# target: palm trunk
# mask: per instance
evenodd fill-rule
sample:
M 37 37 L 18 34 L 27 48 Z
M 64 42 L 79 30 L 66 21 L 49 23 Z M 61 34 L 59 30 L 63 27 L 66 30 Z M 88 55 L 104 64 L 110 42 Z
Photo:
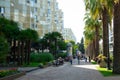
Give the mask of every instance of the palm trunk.
M 95 33 L 95 56 L 96 58 L 99 54 L 99 38 L 98 40 L 99 34 L 99 27 L 97 25 L 95 28 L 96 35 Z
M 107 57 L 107 54 L 109 54 L 109 37 L 108 32 L 109 34 L 108 27 L 108 14 L 106 8 L 104 8 L 102 16 L 103 16 L 103 21 L 102 19 L 103 23 L 103 55 Z
M 25 51 L 24 49 L 25 53 L 24 56 L 25 54 L 25 63 L 26 65 L 28 58 L 27 60 L 28 56 L 28 41 L 26 39 L 25 44 Z
M 18 53 L 17 51 L 18 55 L 18 67 L 21 63 L 20 58 L 21 58 L 20 51 L 20 41 L 18 39 L 18 51 L 17 49 Z
M 113 73 L 115 73 L 120 74 L 120 3 L 118 3 L 114 5 L 114 51 L 113 58 L 114 56 L 113 61 Z M 120 0 L 119 0 L 119 1 L 120 1 Z
M 31 46 L 31 42 L 32 41 L 28 40 L 28 49 L 27 53 L 28 51 L 27 56 L 27 63 L 29 66 L 30 62 L 30 58 Z
M 13 52 L 12 50 L 13 54 L 13 62 L 15 66 L 16 64 L 15 65 L 16 61 L 16 40 L 14 38 L 13 43 Z
M 21 66 L 23 64 L 24 60 L 24 41 L 22 41 L 21 44 Z
M 95 45 L 95 40 L 94 38 L 92 44 L 93 42 L 93 55 L 92 59 L 95 59 L 96 57 Z
M 110 71 L 110 62 L 108 61 L 110 61 L 109 48 L 109 35 L 108 22 L 109 16 L 108 18 L 108 13 L 105 7 L 104 6 L 103 15 L 103 53 L 105 57 L 106 55 L 107 59 L 107 67 Z

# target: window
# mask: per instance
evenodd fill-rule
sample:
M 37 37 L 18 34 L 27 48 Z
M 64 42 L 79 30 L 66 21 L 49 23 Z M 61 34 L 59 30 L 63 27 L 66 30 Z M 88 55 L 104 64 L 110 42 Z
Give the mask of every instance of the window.
M 48 6 L 50 6 L 50 1 L 48 1 Z
M 32 24 L 32 28 L 34 28 L 34 26 L 36 25 Z
M 49 8 L 48 10 L 48 14 L 52 13 L 51 12 Z
M 37 3 L 37 0 L 31 0 L 32 3 Z
M 5 7 L 0 7 L 0 13 L 3 13 L 1 14 L 5 13 Z
M 37 12 L 37 7 L 35 7 L 34 10 L 34 12 Z
M 38 19 L 37 15 L 36 14 L 35 17 L 36 18 L 34 18 L 37 23 Z
M 37 3 L 37 0 L 33 1 L 36 3 Z
M 27 3 L 30 3 L 30 0 L 26 0 Z
M 37 23 L 35 27 L 37 29 L 38 28 Z
M 16 9 L 15 11 L 14 9 L 14 15 L 15 13 L 14 18 L 14 20 L 17 21 L 19 21 L 19 15 L 18 17 L 19 12 L 20 11 Z

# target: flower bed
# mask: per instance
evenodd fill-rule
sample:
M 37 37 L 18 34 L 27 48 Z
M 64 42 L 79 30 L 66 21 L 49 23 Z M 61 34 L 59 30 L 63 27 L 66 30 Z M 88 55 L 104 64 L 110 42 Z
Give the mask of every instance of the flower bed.
M 21 76 L 25 75 L 25 72 L 21 72 L 11 75 L 0 78 L 0 80 L 13 80 L 20 77 Z
M 24 72 L 22 72 L 22 73 L 17 70 L 17 68 L 9 68 L 11 69 L 1 70 L 0 71 L 0 80 L 12 80 L 26 73 Z
M 17 68 L 9 68 L 11 69 L 0 70 L 0 78 L 10 75 L 17 73 L 18 73 Z

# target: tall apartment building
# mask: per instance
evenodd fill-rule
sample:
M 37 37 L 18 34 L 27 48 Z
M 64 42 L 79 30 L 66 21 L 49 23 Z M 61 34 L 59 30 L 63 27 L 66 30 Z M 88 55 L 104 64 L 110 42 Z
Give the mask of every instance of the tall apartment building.
M 72 28 L 64 28 L 63 34 L 63 38 L 67 41 L 71 41 L 71 40 L 75 42 L 76 42 L 76 38 L 74 34 L 71 29 Z
M 63 15 L 62 11 L 58 8 L 58 2 L 57 4 L 56 0 L 0 0 L 0 15 L 6 17 L 7 19 L 11 19 L 19 23 L 19 27 L 22 29 L 30 28 L 36 30 L 41 38 L 41 36 L 44 36 L 44 34 L 50 32 L 54 31 L 58 31 L 62 32 L 63 26 Z

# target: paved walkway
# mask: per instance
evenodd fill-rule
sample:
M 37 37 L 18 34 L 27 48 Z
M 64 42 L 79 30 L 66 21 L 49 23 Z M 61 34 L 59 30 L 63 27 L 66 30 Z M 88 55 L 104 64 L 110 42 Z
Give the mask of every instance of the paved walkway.
M 64 65 L 57 67 L 50 67 L 43 69 L 39 69 L 28 73 L 24 76 L 21 77 L 15 80 L 120 80 L 120 76 L 110 77 L 103 77 L 101 73 L 96 70 L 96 66 L 98 65 L 93 65 L 89 63 L 82 61 L 81 61 L 80 65 L 77 64 L 77 60 L 74 60 L 73 63 L 73 65 L 69 64 L 71 63 L 65 63 Z

